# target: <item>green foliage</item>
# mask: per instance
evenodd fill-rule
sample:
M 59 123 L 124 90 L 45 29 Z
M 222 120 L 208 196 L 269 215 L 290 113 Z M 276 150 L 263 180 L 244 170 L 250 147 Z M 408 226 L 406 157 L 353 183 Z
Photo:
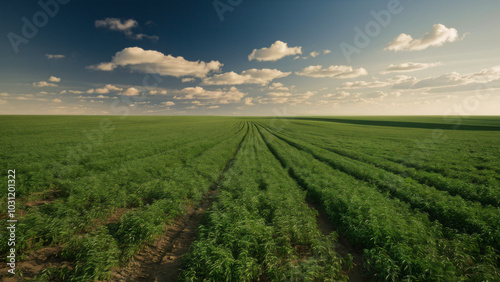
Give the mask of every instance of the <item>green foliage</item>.
M 210 189 L 217 188 L 217 197 L 198 230 L 198 236 L 182 263 L 181 279 L 188 281 L 210 280 L 215 281 L 335 281 L 348 279 L 345 274 L 352 262 L 352 257 L 340 258 L 335 249 L 336 233 L 324 236 L 318 229 L 315 211 L 308 207 L 306 199 L 319 205 L 342 235 L 363 252 L 364 267 L 370 279 L 387 281 L 497 281 L 499 276 L 500 228 L 500 175 L 499 117 L 460 118 L 460 126 L 439 117 L 259 118 L 195 117 L 112 117 L 0 116 L 1 167 L 16 170 L 17 241 L 16 248 L 21 260 L 37 249 L 56 244 L 64 245 L 65 266 L 44 270 L 36 279 L 55 281 L 109 280 L 111 268 L 129 259 L 146 243 L 162 233 L 165 225 L 183 213 L 187 205 L 196 205 Z M 1 192 L 0 213 L 6 214 L 6 195 Z M 0 246 L 0 255 L 4 256 L 8 249 L 5 239 Z M 107 119 L 112 125 L 103 128 L 101 123 Z M 1 238 L 8 235 L 5 229 L 0 231 Z M 0 224 L 7 225 L 4 217 Z M 5 169 L 0 174 L 5 178 Z
M 76 261 L 75 267 L 66 274 L 70 280 L 78 280 L 82 281 L 89 280 L 96 280 L 109 279 L 110 272 L 110 268 L 117 265 L 119 260 L 120 251 L 116 243 L 108 233 L 107 228 L 103 227 L 94 232 L 81 237 L 77 237 L 69 241 L 62 254 L 63 258 L 72 261 Z

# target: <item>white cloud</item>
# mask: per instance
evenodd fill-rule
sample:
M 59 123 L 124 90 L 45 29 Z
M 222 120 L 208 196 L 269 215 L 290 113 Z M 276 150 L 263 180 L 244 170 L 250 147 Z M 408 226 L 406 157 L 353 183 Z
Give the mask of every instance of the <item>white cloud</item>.
M 88 69 L 97 70 L 106 71 L 110 71 L 114 70 L 117 66 L 114 63 L 110 62 L 105 62 L 95 65 L 87 66 Z
M 61 103 L 62 101 L 61 100 L 56 98 L 57 99 L 53 99 L 52 102 L 57 103 Z
M 266 85 L 271 81 L 275 79 L 284 77 L 288 76 L 292 72 L 282 72 L 276 69 L 250 69 L 244 71 L 240 74 L 231 71 L 226 73 L 219 74 L 203 79 L 203 84 L 208 85 L 227 85 L 250 84 L 257 84 Z
M 263 104 L 269 104 L 267 103 L 276 104 L 282 104 L 295 105 L 306 102 L 311 97 L 317 93 L 312 91 L 308 91 L 304 93 L 277 92 L 271 92 L 267 93 L 266 97 L 259 97 L 256 99 L 258 103 Z
M 398 75 L 388 79 L 385 81 L 374 80 L 372 81 L 361 81 L 347 82 L 343 83 L 340 88 L 345 89 L 372 88 L 376 88 L 399 85 L 403 86 L 409 85 L 413 85 L 417 79 L 413 77 L 402 75 Z
M 120 94 L 126 96 L 136 96 L 140 94 L 140 91 L 137 89 L 133 87 L 129 87 L 131 88 L 128 88 L 124 91 L 118 94 Z
M 181 90 L 180 92 L 182 95 L 178 96 L 174 96 L 174 99 L 201 100 L 206 100 L 205 103 L 197 101 L 193 101 L 193 104 L 199 105 L 208 104 L 226 104 L 238 102 L 243 98 L 246 94 L 239 91 L 236 87 L 232 87 L 228 90 L 220 89 L 212 91 L 203 88 L 198 86 L 196 87 L 188 87 Z
M 327 50 L 323 50 L 323 54 L 327 54 L 331 53 L 331 50 L 325 49 Z
M 314 51 L 310 53 L 310 56 L 314 58 L 315 57 L 319 55 L 320 53 L 316 51 Z
M 341 89 L 371 88 L 390 87 L 394 89 L 420 89 L 424 88 L 428 91 L 433 90 L 432 92 L 443 92 L 437 88 L 456 87 L 454 88 L 450 88 L 450 91 L 459 91 L 462 89 L 475 90 L 464 86 L 477 85 L 500 80 L 500 66 L 496 66 L 490 68 L 481 70 L 477 72 L 466 74 L 461 74 L 456 72 L 420 79 L 414 77 L 402 75 L 398 75 L 390 78 L 384 81 L 375 80 L 371 81 L 362 81 L 346 82 L 342 84 Z M 459 86 L 462 88 L 455 88 Z
M 82 94 L 83 92 L 84 91 L 72 90 L 68 90 L 69 93 L 78 94 Z
M 427 49 L 428 47 L 435 46 L 435 47 L 440 46 L 447 42 L 453 42 L 459 40 L 458 31 L 454 28 L 448 28 L 442 24 L 435 24 L 430 32 L 426 33 L 419 39 L 415 39 L 410 35 L 402 33 L 395 38 L 384 50 L 399 51 L 417 51 Z
M 104 88 L 99 88 L 95 89 L 94 93 L 99 94 L 108 94 L 110 91 L 108 89 Z
M 46 54 L 44 55 L 48 58 L 46 59 L 60 59 L 65 58 L 65 55 L 55 54 Z
M 500 79 L 500 66 L 496 66 L 488 69 L 484 69 L 478 72 L 467 74 L 460 74 L 456 72 L 449 73 L 434 77 L 430 77 L 418 80 L 417 80 L 411 85 L 403 85 L 403 87 L 399 87 L 397 88 L 404 89 L 435 88 L 452 86 L 467 85 L 477 83 L 487 83 L 498 80 Z
M 268 92 L 267 94 L 268 96 L 277 97 L 287 97 L 292 96 L 292 93 L 288 92 Z
M 405 62 L 407 63 L 396 64 L 398 65 L 393 64 L 389 65 L 383 72 L 380 73 L 385 74 L 395 72 L 408 72 L 426 69 L 432 67 L 441 65 L 441 63 L 440 62 L 436 63 L 423 63 Z
M 94 89 L 90 89 L 86 92 L 90 94 L 94 93 L 101 94 L 107 94 L 111 92 L 109 91 L 122 91 L 123 89 L 110 84 L 108 84 L 104 86 L 106 87 Z
M 252 102 L 253 100 L 253 98 L 252 97 L 248 97 L 244 99 L 244 104 L 248 106 L 251 106 L 256 105 Z
M 38 82 L 33 82 L 32 86 L 33 85 L 35 87 L 57 87 L 58 85 L 56 84 L 44 81 L 40 81 Z
M 60 82 L 61 80 L 62 79 L 54 76 L 50 76 L 49 79 L 50 82 Z
M 122 22 L 120 19 L 114 18 L 107 18 L 104 20 L 96 20 L 95 23 L 95 27 L 102 27 L 117 31 L 125 31 L 123 32 L 129 31 L 133 28 L 138 26 L 138 25 L 137 21 L 133 19 L 129 19 Z
M 210 106 L 206 108 L 208 109 L 215 109 L 221 107 L 218 105 L 213 105 L 215 106 Z
M 248 57 L 249 61 L 253 60 L 262 61 L 276 61 L 286 56 L 302 54 L 302 47 L 288 47 L 287 43 L 278 40 L 269 47 L 265 47 L 260 49 L 254 49 Z
M 187 82 L 191 82 L 195 81 L 195 78 L 182 78 L 182 80 L 180 80 L 184 83 Z
M 95 20 L 95 28 L 105 28 L 110 30 L 122 32 L 128 37 L 134 39 L 140 40 L 146 38 L 154 40 L 158 40 L 160 38 L 157 36 L 151 36 L 143 34 L 136 34 L 131 30 L 138 27 L 138 23 L 135 19 L 122 20 L 115 18 L 107 18 L 103 20 Z
M 4 97 L 8 97 L 9 95 L 9 94 L 5 92 L 1 92 L 3 93 L 0 93 L 0 96 Z
M 97 65 L 89 66 L 88 68 L 97 70 L 108 71 L 114 70 L 118 67 L 126 67 L 132 70 L 144 73 L 154 73 L 162 75 L 178 77 L 189 76 L 203 78 L 209 73 L 213 71 L 219 71 L 223 64 L 217 61 L 204 62 L 202 61 L 189 61 L 180 56 L 178 58 L 171 55 L 164 55 L 163 53 L 153 50 L 145 50 L 139 47 L 129 47 L 117 52 L 112 59 L 112 62 L 101 63 Z
M 369 73 L 363 68 L 353 69 L 353 66 L 337 65 L 333 65 L 327 68 L 323 68 L 321 65 L 311 66 L 305 68 L 301 71 L 294 73 L 301 76 L 316 77 L 332 77 L 344 79 L 347 78 L 353 78 L 366 75 Z
M 323 95 L 323 97 L 327 98 L 342 99 L 351 96 L 351 93 L 345 91 L 341 91 L 337 93 L 332 93 Z
M 151 95 L 156 95 L 158 94 L 165 95 L 167 94 L 167 90 L 150 90 L 148 93 Z
M 291 90 L 289 88 L 285 86 L 281 83 L 277 82 L 279 83 L 272 83 L 268 88 L 269 90 L 282 91 L 287 91 Z
M 67 92 L 67 90 L 62 90 L 62 92 L 61 90 L 59 94 L 66 94 Z
M 166 102 L 162 102 L 161 104 L 167 106 L 171 106 L 175 105 L 175 103 L 171 101 L 164 101 Z

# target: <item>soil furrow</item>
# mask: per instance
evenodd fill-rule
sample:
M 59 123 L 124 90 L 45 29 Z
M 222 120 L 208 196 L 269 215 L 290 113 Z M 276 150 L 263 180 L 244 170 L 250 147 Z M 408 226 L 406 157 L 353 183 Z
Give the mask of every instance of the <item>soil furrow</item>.
M 231 166 L 242 145 L 243 141 L 247 138 L 249 131 L 247 125 L 247 130 L 232 157 L 227 163 L 217 181 L 211 186 L 210 191 L 206 194 L 198 208 L 188 207 L 186 210 L 186 214 L 172 224 L 166 227 L 165 234 L 134 256 L 133 260 L 129 264 L 113 273 L 111 279 L 113 281 L 177 281 L 180 271 L 181 261 L 184 255 L 189 252 L 190 246 L 196 239 L 196 231 L 197 227 L 203 218 L 207 209 L 209 208 L 216 197 L 216 191 L 225 174 Z
M 371 281 L 365 277 L 365 272 L 363 265 L 362 251 L 354 248 L 345 237 L 337 233 L 337 240 L 335 248 L 336 252 L 343 258 L 345 258 L 349 255 L 351 255 L 353 259 L 353 267 L 348 272 L 349 281 Z M 328 218 L 328 217 L 322 208 L 317 204 L 307 199 L 308 206 L 318 212 L 317 217 L 317 224 L 320 231 L 325 235 L 327 235 L 337 230 Z M 284 163 L 278 156 L 276 152 L 269 147 L 266 140 L 260 130 L 259 126 L 256 125 L 257 130 L 267 147 L 267 148 L 279 162 L 286 171 L 288 171 L 289 176 L 293 179 L 302 190 L 307 191 L 305 184 L 291 169 L 287 169 L 287 167 Z

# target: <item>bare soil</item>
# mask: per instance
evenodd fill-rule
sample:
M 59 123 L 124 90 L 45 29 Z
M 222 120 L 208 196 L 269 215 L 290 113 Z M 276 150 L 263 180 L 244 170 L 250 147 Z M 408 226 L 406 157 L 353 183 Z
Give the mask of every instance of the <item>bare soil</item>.
M 349 281 L 357 282 L 370 281 L 370 279 L 366 278 L 365 273 L 363 266 L 362 252 L 351 245 L 346 238 L 338 234 L 335 248 L 338 254 L 342 257 L 347 257 L 348 254 L 351 254 L 353 258 L 353 268 L 347 271 L 347 274 L 349 278 Z M 320 230 L 325 236 L 336 230 L 334 226 L 330 221 L 325 213 L 316 205 L 310 202 L 308 202 L 309 207 L 318 211 L 317 219 L 317 223 Z
M 113 272 L 111 279 L 113 281 L 177 281 L 179 273 L 180 263 L 182 258 L 189 250 L 190 245 L 196 240 L 196 228 L 201 221 L 205 212 L 211 204 L 215 198 L 215 191 L 211 191 L 205 197 L 201 204 L 197 209 L 190 206 L 186 209 L 186 214 L 170 225 L 166 226 L 166 232 L 151 244 L 135 255 L 131 262 L 125 266 Z

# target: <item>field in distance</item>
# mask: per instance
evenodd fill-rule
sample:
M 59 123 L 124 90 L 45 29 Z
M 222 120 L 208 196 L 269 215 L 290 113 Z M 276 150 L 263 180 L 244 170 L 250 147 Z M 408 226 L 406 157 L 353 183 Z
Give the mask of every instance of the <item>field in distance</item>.
M 36 279 L 49 281 L 86 280 L 131 280 L 232 281 L 339 281 L 497 281 L 500 274 L 500 117 L 214 117 L 16 116 L 0 116 L 0 173 L 6 184 L 8 170 L 16 170 L 16 275 L 10 279 Z M 3 187 L 0 205 L 1 226 L 8 226 L 7 184 Z M 6 259 L 11 247 L 2 239 L 0 255 Z M 1 265 L 0 277 L 9 277 L 7 266 Z M 8 238 L 10 231 L 2 227 L 0 238 Z

